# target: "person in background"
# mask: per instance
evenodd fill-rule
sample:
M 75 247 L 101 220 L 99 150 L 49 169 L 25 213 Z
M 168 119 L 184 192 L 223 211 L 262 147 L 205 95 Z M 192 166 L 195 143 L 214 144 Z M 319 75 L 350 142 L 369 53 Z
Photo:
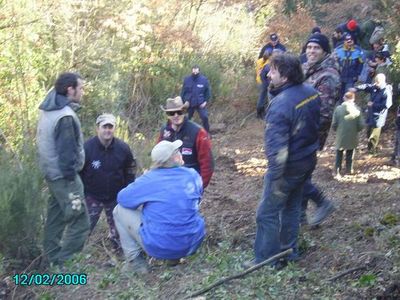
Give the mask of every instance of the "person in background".
M 109 229 L 109 238 L 115 248 L 119 248 L 119 240 L 117 231 L 116 231 L 112 213 L 116 203 L 117 193 L 123 188 L 135 180 L 136 172 L 136 160 L 128 144 L 117 138 L 114 135 L 116 127 L 116 117 L 111 114 L 105 113 L 98 116 L 96 123 L 96 129 L 97 135 L 86 141 L 84 145 L 85 153 L 85 164 L 80 174 L 84 185 L 86 203 L 88 208 L 90 220 L 90 231 L 92 232 L 96 225 L 103 210 L 104 209 Z
M 192 74 L 184 78 L 183 84 L 181 92 L 181 97 L 184 102 L 188 102 L 189 105 L 188 110 L 188 119 L 191 120 L 195 111 L 197 111 L 202 121 L 203 127 L 209 134 L 210 130 L 208 114 L 207 105 L 210 101 L 211 95 L 211 90 L 209 82 L 206 76 L 200 74 L 200 68 L 197 64 L 192 67 Z
M 118 203 L 113 212 L 117 229 L 120 235 L 121 244 L 126 260 L 123 271 L 127 273 L 148 273 L 148 265 L 145 258 L 144 253 L 154 258 L 167 260 L 170 265 L 178 264 L 181 258 L 194 254 L 201 244 L 205 236 L 205 222 L 199 211 L 199 205 L 203 191 L 201 177 L 194 169 L 183 167 L 182 155 L 179 150 L 183 144 L 181 140 L 175 140 L 174 142 L 162 141 L 152 149 L 151 154 L 153 165 L 151 170 L 140 177 L 136 181 L 120 191 L 117 198 Z
M 335 132 L 336 130 L 336 140 L 335 144 L 336 152 L 336 158 L 334 170 L 334 177 L 340 177 L 342 169 L 343 152 L 346 151 L 346 174 L 354 174 L 353 164 L 354 156 L 358 143 L 358 134 L 364 126 L 364 120 L 359 108 L 355 105 L 355 96 L 354 92 L 347 92 L 344 97 L 343 103 L 336 108 L 333 115 L 332 127 Z
M 358 45 L 361 34 L 361 30 L 356 20 L 352 19 L 349 20 L 349 21 L 340 25 L 339 26 L 342 32 L 346 34 L 346 33 L 350 34 L 354 43 Z
M 368 150 L 370 154 L 376 154 L 382 127 L 385 125 L 388 110 L 392 105 L 392 86 L 386 83 L 386 76 L 383 74 L 377 74 L 374 80 L 374 84 L 364 84 L 356 86 L 354 90 L 352 89 L 353 92 L 358 91 L 365 91 L 369 93 L 371 98 L 367 104 L 368 108 L 367 113 L 367 126 L 368 146 Z
M 47 95 L 39 107 L 40 113 L 37 131 L 37 143 L 40 168 L 45 177 L 49 189 L 50 195 L 44 229 L 44 253 L 50 263 L 54 265 L 62 265 L 75 254 L 81 251 L 89 233 L 89 220 L 84 198 L 83 185 L 79 173 L 84 165 L 85 157 L 81 127 L 79 119 L 75 111 L 79 109 L 83 93 L 83 81 L 80 75 L 68 72 L 60 74 L 55 83 L 54 87 Z
M 268 89 L 270 81 L 267 75 L 270 69 L 268 64 L 270 56 L 273 54 L 268 51 L 267 49 L 264 55 L 266 62 L 263 66 L 264 67 L 260 70 L 259 79 L 260 79 L 259 96 L 257 103 L 256 110 L 257 108 L 257 117 L 261 119 L 263 119 L 263 118 L 265 114 L 265 109 L 267 101 L 268 93 Z
M 276 33 L 272 33 L 270 36 L 270 41 L 262 47 L 261 52 L 260 50 L 259 57 L 257 58 L 262 58 L 262 57 L 266 50 L 268 50 L 271 54 L 273 51 L 273 50 L 277 49 L 283 52 L 286 52 L 286 47 L 280 43 L 280 41 L 278 36 Z
M 395 122 L 396 126 L 395 144 L 394 151 L 391 158 L 391 163 L 396 166 L 399 167 L 400 165 L 400 104 L 397 109 L 396 120 Z
M 341 89 L 340 100 L 344 95 L 351 87 L 352 88 L 357 81 L 360 75 L 363 68 L 364 60 L 364 55 L 362 49 L 355 45 L 353 38 L 350 34 L 346 34 L 343 45 L 340 46 L 335 49 L 335 53 L 337 57 L 339 65 L 339 70 L 341 81 Z
M 344 34 L 341 27 L 339 26 L 337 27 L 336 27 L 333 33 L 332 37 L 332 41 L 333 49 L 337 48 L 338 47 L 343 44 L 344 40 Z

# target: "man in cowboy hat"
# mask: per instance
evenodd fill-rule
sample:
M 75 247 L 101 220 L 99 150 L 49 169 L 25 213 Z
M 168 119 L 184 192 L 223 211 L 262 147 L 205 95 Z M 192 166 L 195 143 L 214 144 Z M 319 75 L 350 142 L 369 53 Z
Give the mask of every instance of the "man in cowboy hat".
M 161 106 L 161 109 L 166 113 L 168 121 L 161 129 L 158 141 L 165 140 L 172 142 L 179 139 L 183 141 L 183 145 L 179 148 L 182 155 L 185 167 L 193 168 L 201 175 L 204 189 L 209 183 L 214 170 L 214 161 L 211 149 L 211 141 L 206 130 L 194 122 L 189 120 L 185 115 L 189 105 L 188 102 L 183 103 L 182 98 L 178 96 L 174 98 L 168 98 L 165 106 Z
M 188 117 L 190 121 L 195 111 L 197 111 L 202 121 L 203 126 L 206 131 L 209 132 L 209 128 L 208 113 L 206 106 L 209 101 L 211 97 L 211 91 L 208 79 L 204 75 L 200 74 L 200 68 L 197 64 L 192 67 L 192 73 L 184 78 L 183 84 L 181 92 L 181 97 L 185 103 L 189 103 L 188 112 L 189 112 Z

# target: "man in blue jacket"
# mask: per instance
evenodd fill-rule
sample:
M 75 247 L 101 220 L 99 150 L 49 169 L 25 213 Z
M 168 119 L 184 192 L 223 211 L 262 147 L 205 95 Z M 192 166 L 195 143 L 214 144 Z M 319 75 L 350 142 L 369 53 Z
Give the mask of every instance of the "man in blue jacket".
M 353 88 L 359 77 L 361 73 L 363 67 L 364 61 L 364 54 L 361 48 L 355 44 L 353 38 L 350 34 L 346 34 L 343 45 L 341 45 L 335 49 L 335 53 L 339 64 L 339 70 L 341 82 L 341 93 L 339 99 L 342 99 L 344 95 L 349 89 L 349 88 Z
M 293 55 L 284 53 L 273 56 L 270 63 L 270 70 L 268 74 L 271 81 L 270 91 L 271 97 L 269 106 L 266 113 L 265 152 L 268 162 L 268 167 L 264 180 L 264 189 L 262 199 L 257 211 L 256 220 L 257 225 L 254 249 L 256 258 L 248 264 L 250 265 L 261 262 L 287 249 L 293 249 L 293 253 L 288 257 L 286 257 L 284 262 L 296 260 L 299 255 L 297 245 L 297 240 L 299 229 L 303 188 L 305 181 L 311 174 L 315 167 L 316 161 L 316 152 L 319 146 L 318 137 L 320 106 L 320 100 L 318 92 L 310 86 L 302 84 L 304 77 L 299 59 Z M 279 268 L 283 262 L 279 261 L 274 261 L 271 266 Z
M 201 74 L 200 73 L 200 68 L 197 64 L 192 67 L 192 74 L 184 78 L 183 84 L 181 92 L 181 97 L 184 102 L 189 102 L 188 115 L 189 121 L 193 116 L 194 112 L 197 111 L 202 121 L 203 126 L 206 131 L 209 132 L 209 127 L 208 112 L 206 107 L 211 97 L 211 89 L 207 77 Z
M 181 140 L 170 142 L 165 140 L 158 143 L 153 149 L 151 153 L 153 168 L 135 181 L 119 192 L 117 199 L 118 204 L 114 210 L 114 217 L 117 229 L 120 235 L 121 244 L 127 261 L 124 267 L 125 272 L 147 273 L 148 267 L 144 256 L 144 252 L 157 259 L 165 259 L 173 263 L 178 263 L 180 258 L 194 254 L 201 244 L 205 235 L 205 222 L 199 212 L 199 204 L 203 191 L 201 177 L 194 169 L 183 167 L 183 160 L 179 149 L 183 144 Z
M 136 160 L 128 144 L 117 138 L 114 135 L 116 123 L 116 118 L 111 114 L 106 113 L 99 115 L 96 121 L 96 129 L 97 135 L 86 141 L 84 145 L 85 153 L 85 164 L 80 174 L 84 185 L 85 196 L 90 218 L 90 230 L 93 231 L 104 208 L 109 229 L 109 238 L 115 248 L 119 248 L 119 241 L 117 232 L 115 228 L 112 212 L 117 203 L 116 202 L 117 193 L 123 188 L 135 180 L 136 170 Z

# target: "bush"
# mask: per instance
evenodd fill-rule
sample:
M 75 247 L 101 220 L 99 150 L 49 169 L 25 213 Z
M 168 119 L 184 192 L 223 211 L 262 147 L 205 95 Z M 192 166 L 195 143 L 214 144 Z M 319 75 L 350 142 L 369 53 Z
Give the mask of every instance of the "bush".
M 24 267 L 35 257 L 41 254 L 38 247 L 41 236 L 43 214 L 44 200 L 42 192 L 43 181 L 36 165 L 29 158 L 34 157 L 31 149 L 27 151 L 27 157 L 22 157 L 20 161 L 5 150 L 0 150 L 0 163 L 2 170 L 0 175 L 0 257 L 4 255 L 6 265 L 12 264 L 14 268 Z

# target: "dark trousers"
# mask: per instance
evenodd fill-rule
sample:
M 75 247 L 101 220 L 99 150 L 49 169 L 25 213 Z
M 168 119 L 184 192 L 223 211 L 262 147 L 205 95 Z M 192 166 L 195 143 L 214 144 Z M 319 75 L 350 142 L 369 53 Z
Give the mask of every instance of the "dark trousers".
M 209 127 L 208 114 L 207 107 L 201 108 L 198 106 L 195 107 L 189 107 L 188 112 L 188 118 L 189 120 L 192 119 L 194 112 L 197 111 L 202 121 L 202 124 L 204 128 L 208 133 L 209 131 Z
M 266 174 L 264 180 L 264 189 L 262 199 L 257 210 L 256 219 L 257 226 L 255 243 L 254 247 L 256 264 L 282 251 L 292 248 L 293 252 L 287 260 L 296 260 L 298 257 L 297 239 L 299 230 L 304 181 L 311 175 L 316 163 L 316 157 L 312 159 L 302 161 L 302 168 L 296 168 L 296 172 L 285 172 L 282 178 L 273 181 L 269 173 Z
M 90 220 L 90 232 L 92 232 L 96 225 L 100 217 L 101 213 L 104 209 L 106 217 L 107 222 L 109 226 L 109 230 L 110 234 L 109 235 L 110 239 L 114 240 L 118 240 L 118 233 L 116 229 L 113 217 L 113 210 L 117 204 L 116 200 L 108 202 L 101 202 L 90 196 L 86 196 L 86 202 Z
M 335 171 L 341 171 L 342 169 L 343 152 L 346 151 L 346 172 L 348 173 L 352 173 L 353 171 L 353 167 L 354 149 L 349 149 L 351 150 L 336 150 L 336 154 Z
M 392 156 L 393 161 L 394 160 L 397 159 L 400 159 L 400 129 L 398 129 L 396 130 L 395 145 L 394 152 Z

